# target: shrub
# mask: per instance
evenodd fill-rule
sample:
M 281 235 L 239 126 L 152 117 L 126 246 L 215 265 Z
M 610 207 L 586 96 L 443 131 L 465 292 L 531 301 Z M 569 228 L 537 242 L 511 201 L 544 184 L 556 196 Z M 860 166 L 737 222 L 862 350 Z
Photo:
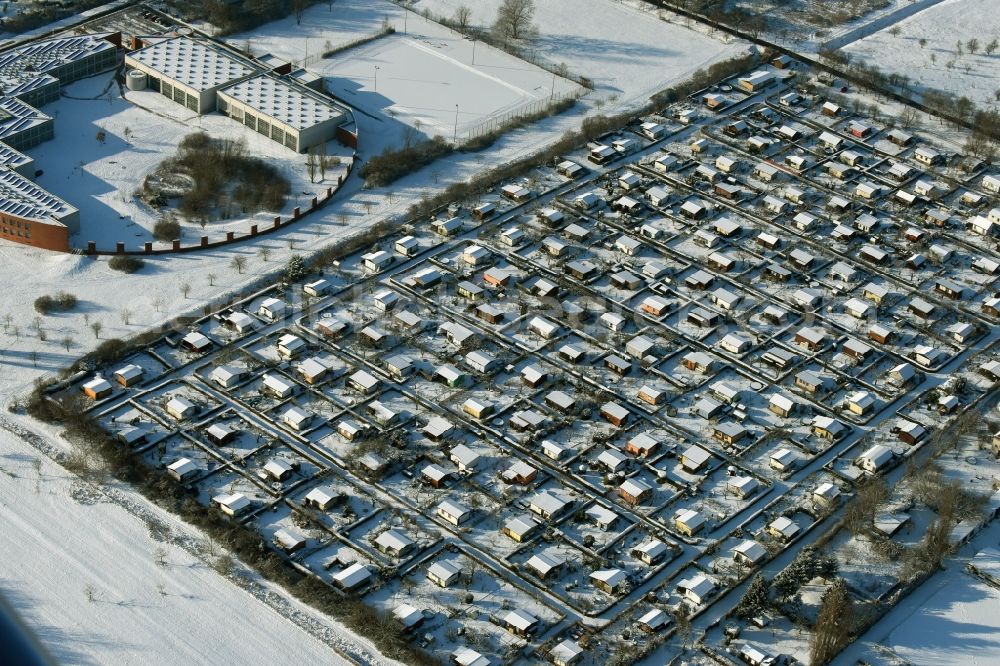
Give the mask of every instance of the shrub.
M 143 259 L 126 255 L 116 255 L 109 260 L 108 264 L 111 269 L 128 274 L 134 273 L 141 269 L 144 265 Z
M 308 271 L 303 259 L 300 255 L 293 255 L 289 260 L 285 269 L 285 279 L 290 283 L 300 282 L 307 275 Z
M 128 344 L 124 341 L 117 338 L 102 341 L 92 353 L 92 357 L 95 364 L 99 366 L 104 365 L 120 360 L 123 356 L 124 352 L 128 350 Z
M 171 241 L 180 238 L 181 230 L 180 224 L 175 220 L 168 218 L 161 218 L 155 224 L 153 230 L 153 235 L 157 240 L 164 241 Z
M 388 149 L 382 153 L 371 158 L 361 167 L 360 174 L 365 180 L 366 188 L 379 187 L 387 185 L 403 177 L 416 171 L 437 159 L 452 152 L 453 147 L 441 137 L 437 136 L 430 140 L 425 142 L 395 150 Z
M 54 296 L 44 295 L 36 299 L 34 303 L 35 310 L 41 314 L 47 315 L 53 312 L 66 311 L 73 309 L 77 304 L 77 298 L 72 294 L 65 292 L 60 292 Z

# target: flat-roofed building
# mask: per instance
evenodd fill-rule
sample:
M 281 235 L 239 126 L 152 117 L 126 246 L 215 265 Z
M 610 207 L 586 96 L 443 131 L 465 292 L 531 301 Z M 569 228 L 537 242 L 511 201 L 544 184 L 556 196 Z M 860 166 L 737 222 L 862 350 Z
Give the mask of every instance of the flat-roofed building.
M 263 135 L 299 153 L 305 152 L 311 147 L 325 143 L 335 137 L 337 128 L 349 120 L 349 113 L 330 99 L 304 86 L 272 74 L 264 74 L 245 79 L 218 91 L 218 110 Z
M 185 37 L 178 37 L 155 42 L 125 56 L 125 65 L 132 70 L 137 70 L 146 74 L 148 87 L 200 114 L 204 114 L 216 109 L 217 91 L 258 73 L 259 69 L 255 63 L 208 40 Z
M 117 51 L 114 40 L 120 38 L 120 34 L 106 34 L 80 35 L 31 42 L 0 54 L 0 88 L 5 96 L 17 98 L 36 107 L 59 99 L 60 86 L 114 67 L 117 61 Z
M 12 170 L 0 170 L 0 238 L 35 247 L 66 252 L 70 251 L 69 238 L 79 230 L 79 211 L 68 203 L 44 190 L 26 178 Z
M 52 138 L 54 134 L 54 123 L 53 118 L 30 105 L 14 97 L 7 97 L 0 100 L 0 143 L 16 150 L 23 150 L 37 145 Z

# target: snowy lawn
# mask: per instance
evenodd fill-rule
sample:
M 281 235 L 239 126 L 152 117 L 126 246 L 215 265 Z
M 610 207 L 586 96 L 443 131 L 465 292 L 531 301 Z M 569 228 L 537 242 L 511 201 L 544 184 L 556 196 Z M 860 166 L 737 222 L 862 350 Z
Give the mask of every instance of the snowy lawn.
M 945 90 L 960 96 L 966 96 L 978 106 L 996 108 L 997 100 L 995 96 L 1000 75 L 1000 52 L 987 55 L 983 52 L 985 46 L 1000 35 L 1000 16 L 994 0 L 946 0 L 896 24 L 901 33 L 895 36 L 887 28 L 844 48 L 856 60 L 873 63 L 886 72 L 910 76 L 915 89 L 931 88 Z M 974 38 L 980 42 L 977 54 L 969 54 L 967 41 Z M 963 55 L 958 56 L 956 45 L 961 40 Z
M 534 55 L 554 65 L 565 63 L 573 74 L 591 78 L 602 97 L 609 98 L 609 106 L 645 102 L 648 96 L 667 87 L 687 73 L 727 56 L 735 55 L 738 49 L 679 24 L 662 21 L 653 13 L 609 0 L 547 0 L 536 3 L 535 21 L 540 36 L 528 46 Z M 473 24 L 489 26 L 493 21 L 501 0 L 487 0 L 471 3 L 460 0 L 420 0 L 413 5 L 418 12 L 426 9 L 434 14 L 452 17 L 459 6 L 470 6 Z
M 544 105 L 551 96 L 583 91 L 579 85 L 482 43 L 474 44 L 462 35 L 411 12 L 405 18 L 403 9 L 386 1 L 341 0 L 332 14 L 322 2 L 305 12 L 299 25 L 292 17 L 269 24 L 249 35 L 236 35 L 228 41 L 238 46 L 248 42 L 255 54 L 267 52 L 303 64 L 312 72 L 324 77 L 328 91 L 380 121 L 379 137 L 402 137 L 405 125 L 429 136 L 439 135 L 451 140 L 456 133 L 461 137 L 491 117 L 518 111 L 537 101 Z M 396 33 L 325 59 L 321 53 L 381 30 L 384 21 L 395 27 Z
M 942 666 L 956 663 L 957 649 L 964 664 L 983 666 L 1000 664 L 1000 614 L 996 611 L 1000 603 L 1000 591 L 980 580 L 952 568 L 950 575 L 940 575 L 926 586 L 936 590 L 930 597 L 922 600 L 919 607 L 907 603 L 908 616 L 885 637 L 884 643 L 912 663 L 928 666 Z
M 174 520 L 159 510 L 149 509 L 171 526 L 169 535 L 151 532 L 148 525 L 43 456 L 37 465 L 38 452 L 6 431 L 0 431 L 3 454 L 0 458 L 0 495 L 6 526 L 19 536 L 5 541 L 4 557 L 0 559 L 0 590 L 33 629 L 44 645 L 60 663 L 93 664 L 284 663 L 288 660 L 341 664 L 349 663 L 335 655 L 326 644 L 285 619 L 271 607 L 257 601 L 173 541 L 178 537 L 202 541 L 202 536 L 188 526 L 174 527 Z M 295 602 L 289 602 L 334 637 L 344 631 L 329 620 Z M 239 622 L 220 621 L 229 609 L 239 609 Z M 389 663 L 373 654 L 369 647 L 363 658 Z M 163 549 L 163 566 L 157 565 L 157 549 Z

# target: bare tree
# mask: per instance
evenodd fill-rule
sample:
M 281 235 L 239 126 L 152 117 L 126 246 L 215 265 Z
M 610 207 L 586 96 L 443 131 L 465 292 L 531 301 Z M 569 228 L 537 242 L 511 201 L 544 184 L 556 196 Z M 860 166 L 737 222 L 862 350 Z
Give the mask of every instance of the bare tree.
M 65 348 L 67 352 L 69 352 L 74 343 L 74 338 L 68 335 L 62 338 L 62 343 Z
M 262 246 L 258 251 L 258 255 L 261 259 L 261 260 L 265 262 L 269 261 L 270 255 L 270 248 L 266 247 L 267 246 Z
M 150 302 L 156 312 L 159 313 L 164 305 L 164 300 L 162 295 L 157 294 L 152 297 Z
M 90 323 L 90 328 L 94 335 L 95 339 L 99 339 L 100 335 L 103 325 L 100 321 L 95 321 Z
M 851 640 L 856 626 L 855 608 L 844 581 L 838 578 L 823 595 L 815 626 L 810 643 L 810 663 L 819 666 L 829 663 Z
M 537 31 L 532 21 L 535 10 L 534 0 L 504 0 L 498 9 L 493 28 L 494 32 L 504 40 L 517 40 L 528 39 L 536 35 Z
M 180 285 L 179 289 L 183 297 L 187 299 L 190 293 L 191 289 L 191 285 L 185 282 Z
M 859 487 L 856 496 L 846 508 L 844 516 L 845 525 L 855 536 L 864 533 L 872 527 L 875 514 L 880 504 L 887 498 L 889 493 L 885 480 L 881 477 L 874 477 Z
M 307 154 L 307 158 L 306 162 L 307 170 L 311 183 L 315 183 L 315 177 L 317 169 L 317 156 L 315 148 L 310 148 Z
M 296 21 L 297 25 L 301 25 L 301 20 L 305 11 L 310 5 L 309 0 L 292 0 L 292 8 Z
M 123 324 L 127 326 L 130 324 L 131 319 L 132 315 L 132 311 L 127 307 L 123 307 L 120 312 L 120 318 Z
M 459 30 L 464 32 L 469 26 L 471 18 L 471 11 L 469 7 L 465 5 L 461 5 L 455 10 L 453 22 L 458 26 Z
M 328 161 L 326 153 L 326 142 L 318 144 L 315 148 L 316 152 L 316 159 L 321 181 L 326 179 L 326 171 L 328 167 Z
M 994 38 L 984 47 L 984 51 L 988 56 L 992 56 L 997 50 L 1000 46 L 1000 42 L 998 39 Z
M 233 257 L 230 264 L 232 268 L 236 269 L 239 274 L 241 275 L 246 266 L 247 262 L 246 256 L 238 255 Z
M 975 54 L 979 50 L 980 44 L 979 40 L 976 38 L 970 38 L 966 43 L 966 48 L 970 54 Z
M 206 276 L 207 280 L 208 280 L 209 286 L 214 286 L 217 278 L 216 274 L 212 273 L 208 273 Z

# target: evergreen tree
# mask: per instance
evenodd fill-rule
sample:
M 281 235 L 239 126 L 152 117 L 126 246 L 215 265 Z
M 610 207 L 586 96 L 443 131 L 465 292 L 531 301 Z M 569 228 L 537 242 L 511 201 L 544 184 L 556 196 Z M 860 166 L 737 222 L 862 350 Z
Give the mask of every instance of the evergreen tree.
M 749 619 L 758 615 L 769 607 L 770 602 L 767 582 L 759 571 L 752 579 L 747 588 L 743 596 L 735 609 L 735 614 L 742 619 Z
M 307 269 L 301 255 L 293 255 L 289 260 L 285 269 L 285 278 L 290 283 L 300 282 L 307 274 Z

